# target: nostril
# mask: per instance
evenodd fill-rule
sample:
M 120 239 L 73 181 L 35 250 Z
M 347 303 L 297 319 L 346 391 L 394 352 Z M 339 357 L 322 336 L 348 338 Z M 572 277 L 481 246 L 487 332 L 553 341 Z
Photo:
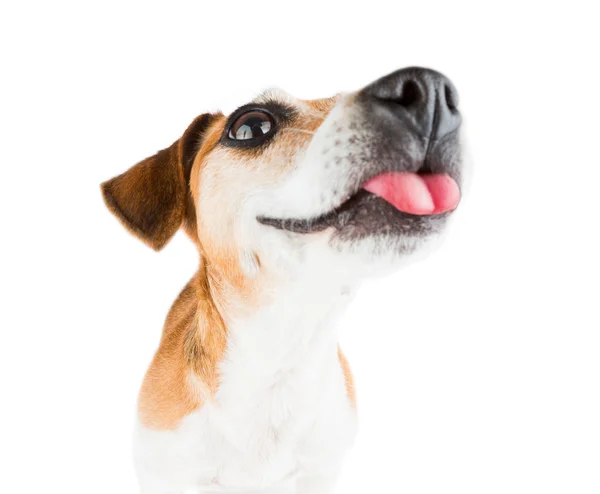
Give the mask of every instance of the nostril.
M 407 107 L 419 101 L 421 96 L 419 86 L 413 80 L 409 80 L 405 81 L 402 87 L 401 93 L 399 97 L 393 99 L 393 101 L 399 104 L 399 105 Z
M 450 87 L 451 86 L 445 85 L 444 88 L 445 98 L 447 107 L 452 111 L 456 111 L 457 109 L 457 101 L 456 101 L 454 93 Z

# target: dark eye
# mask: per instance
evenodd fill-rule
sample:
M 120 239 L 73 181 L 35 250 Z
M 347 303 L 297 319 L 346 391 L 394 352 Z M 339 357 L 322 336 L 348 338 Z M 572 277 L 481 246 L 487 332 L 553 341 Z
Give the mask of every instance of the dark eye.
M 259 111 L 250 111 L 237 118 L 231 127 L 229 133 L 229 138 L 235 140 L 247 140 L 261 137 L 271 132 L 274 126 L 272 118 L 266 113 Z

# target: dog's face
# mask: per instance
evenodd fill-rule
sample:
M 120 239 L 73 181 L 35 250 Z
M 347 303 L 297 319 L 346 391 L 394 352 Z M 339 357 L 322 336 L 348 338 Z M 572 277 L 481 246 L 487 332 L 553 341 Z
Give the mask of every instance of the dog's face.
M 359 276 L 386 267 L 416 251 L 440 233 L 460 198 L 461 166 L 459 140 L 460 116 L 457 109 L 457 95 L 452 85 L 443 75 L 423 69 L 405 69 L 379 80 L 356 93 L 309 101 L 298 100 L 280 91 L 269 91 L 229 115 L 207 114 L 198 117 L 175 144 L 102 185 L 107 205 L 131 231 L 159 250 L 182 224 L 199 247 L 203 257 L 238 281 L 258 276 L 263 269 L 273 272 L 292 269 L 335 270 Z

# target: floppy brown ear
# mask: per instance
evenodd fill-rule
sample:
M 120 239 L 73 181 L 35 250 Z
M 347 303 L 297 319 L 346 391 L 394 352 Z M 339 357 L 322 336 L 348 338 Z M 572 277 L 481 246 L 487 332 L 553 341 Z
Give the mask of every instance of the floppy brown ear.
M 108 208 L 130 232 L 137 236 L 155 250 L 163 248 L 181 226 L 189 206 L 189 183 L 191 168 L 195 157 L 201 145 L 204 135 L 214 118 L 210 113 L 198 116 L 187 129 L 181 138 L 169 147 L 138 163 L 124 173 L 105 182 L 101 186 L 103 197 Z

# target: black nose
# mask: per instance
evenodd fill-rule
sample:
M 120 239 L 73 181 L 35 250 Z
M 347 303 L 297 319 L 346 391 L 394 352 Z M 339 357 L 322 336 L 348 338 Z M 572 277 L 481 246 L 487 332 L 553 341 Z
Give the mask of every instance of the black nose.
M 454 86 L 448 78 L 433 70 L 415 67 L 411 67 L 397 71 L 382 78 L 369 85 L 361 93 L 378 106 L 382 106 L 405 124 L 411 126 L 417 134 L 434 140 L 438 140 L 458 129 L 461 122 L 461 117 L 457 108 L 458 102 L 458 95 Z

